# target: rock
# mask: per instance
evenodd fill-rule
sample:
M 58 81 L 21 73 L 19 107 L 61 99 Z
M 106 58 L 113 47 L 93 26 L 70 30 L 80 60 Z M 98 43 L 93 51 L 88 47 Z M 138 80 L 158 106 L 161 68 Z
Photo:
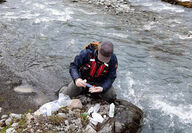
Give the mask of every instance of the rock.
M 65 120 L 64 122 L 67 127 L 69 124 L 68 120 Z
M 16 114 L 12 113 L 8 116 L 12 119 L 14 118 L 18 119 L 22 119 L 21 118 L 22 115 L 20 114 Z
M 47 127 L 50 129 L 52 129 L 53 125 L 50 124 L 49 123 Z
M 84 132 L 91 133 L 97 133 L 97 131 L 93 129 L 90 125 L 86 125 L 88 126 L 86 127 Z
M 78 0 L 70 0 L 73 2 L 78 2 Z
M 115 116 L 115 132 L 138 132 L 140 128 L 140 126 L 143 120 L 143 112 L 137 107 L 131 103 L 128 102 L 124 100 L 118 100 L 118 103 L 121 105 L 123 105 L 127 108 L 123 109 L 119 109 Z
M 165 2 L 166 2 L 177 5 L 180 5 L 188 8 L 192 8 L 192 1 L 188 1 L 176 0 L 161 0 Z
M 0 0 L 0 3 L 6 2 L 6 0 Z
M 39 133 L 43 132 L 39 129 L 35 132 Z
M 8 118 L 8 115 L 2 115 L 1 118 L 2 119 Z
M 101 130 L 100 128 L 98 133 L 109 133 L 113 131 L 114 131 L 113 127 L 114 129 L 114 120 L 111 120 L 109 123 L 105 124 L 105 126 L 103 126 Z M 121 133 L 119 132 L 114 132 L 117 133 Z M 115 130 L 115 131 L 116 131 L 117 130 Z
M 34 129 L 31 128 L 30 131 L 32 133 L 34 133 Z
M 18 93 L 20 93 L 23 94 L 21 93 L 25 94 L 29 94 L 34 92 L 33 89 L 33 87 L 28 85 L 20 85 L 22 86 L 18 86 L 14 88 L 14 91 Z
M 80 100 L 78 99 L 72 99 L 70 104 L 68 106 L 71 110 L 74 109 L 78 108 L 81 109 L 82 108 L 82 104 Z
M 64 113 L 59 113 L 57 114 L 59 117 L 66 118 L 67 118 L 67 115 Z
M 15 133 L 16 132 L 14 128 L 8 128 L 6 131 L 6 133 Z
M 12 120 L 11 118 L 8 118 L 5 122 L 6 125 L 9 126 Z
M 0 106 L 0 114 L 2 110 L 2 109 Z
M 6 126 L 5 120 L 3 119 L 1 120 L 0 121 L 0 127 L 2 127 Z
M 10 126 L 14 128 L 18 126 L 18 123 L 14 123 Z

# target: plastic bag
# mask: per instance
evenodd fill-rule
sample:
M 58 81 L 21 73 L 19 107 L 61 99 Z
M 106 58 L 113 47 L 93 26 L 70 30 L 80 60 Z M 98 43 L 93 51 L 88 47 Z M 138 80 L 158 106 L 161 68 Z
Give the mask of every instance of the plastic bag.
M 67 95 L 65 95 L 61 93 L 59 95 L 59 99 L 45 104 L 40 107 L 39 110 L 35 111 L 39 113 L 35 113 L 37 114 L 42 114 L 44 116 L 51 116 L 53 112 L 57 111 L 62 107 L 64 107 L 71 103 L 71 100 L 69 96 Z

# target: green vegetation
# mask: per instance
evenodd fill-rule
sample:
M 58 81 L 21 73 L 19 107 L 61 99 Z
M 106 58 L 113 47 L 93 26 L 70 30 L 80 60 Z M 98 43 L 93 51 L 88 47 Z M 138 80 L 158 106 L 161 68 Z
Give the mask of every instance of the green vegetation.
M 81 122 L 83 126 L 87 125 L 89 121 L 87 117 L 88 116 L 84 114 L 86 113 L 80 113 Z
M 18 123 L 18 127 L 17 131 L 20 132 L 22 132 L 25 127 L 26 129 L 27 125 L 27 121 L 26 114 L 22 115 L 22 116 Z
M 58 111 L 61 113 L 69 114 L 67 113 L 69 113 L 69 109 L 67 107 L 63 107 Z
M 10 122 L 10 124 L 2 129 L 0 133 L 6 133 L 6 130 L 11 127 L 12 122 Z
M 56 115 L 51 115 L 53 116 L 48 116 L 47 119 L 50 124 L 59 126 L 63 121 L 64 123 L 64 118 L 60 117 Z

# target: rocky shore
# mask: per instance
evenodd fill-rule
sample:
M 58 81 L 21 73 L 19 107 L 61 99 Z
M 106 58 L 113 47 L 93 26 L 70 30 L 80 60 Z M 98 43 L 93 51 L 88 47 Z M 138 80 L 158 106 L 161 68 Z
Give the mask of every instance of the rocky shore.
M 179 5 L 183 6 L 187 8 L 192 8 L 192 1 L 190 0 L 184 0 L 186 1 L 180 0 L 163 0 L 161 1 L 167 2 L 172 4 Z
M 74 106 L 74 104 L 69 106 L 60 108 L 59 111 L 54 112 L 53 115 L 49 116 L 38 115 L 37 112 L 33 113 L 30 111 L 24 114 L 16 114 L 12 113 L 1 116 L 0 125 L 0 129 L 2 133 L 12 133 L 21 132 L 26 133 L 31 132 L 29 133 L 54 132 L 61 132 L 59 133 L 67 132 L 65 133 L 71 132 L 82 133 L 80 132 L 93 133 L 111 133 L 115 132 L 122 133 L 128 132 L 133 133 L 138 133 L 141 131 L 141 127 L 143 123 L 143 119 L 144 115 L 142 111 L 137 107 L 129 102 L 122 100 L 117 100 L 114 102 L 115 106 L 115 115 L 111 119 L 108 115 L 109 109 L 110 104 L 104 101 L 97 99 L 93 99 L 89 97 L 81 96 L 76 97 L 81 101 L 80 106 L 78 105 Z M 96 105 L 96 104 L 100 104 L 100 108 L 98 112 L 104 119 L 102 123 L 94 124 L 91 120 L 91 114 L 88 114 L 88 110 L 92 107 Z
M 124 14 L 130 12 L 131 8 L 130 10 L 130 4 L 128 0 L 70 0 L 73 2 L 84 2 L 89 4 L 93 4 L 95 5 L 104 7 L 104 9 L 108 11 L 112 11 L 115 12 L 116 15 L 120 14 Z

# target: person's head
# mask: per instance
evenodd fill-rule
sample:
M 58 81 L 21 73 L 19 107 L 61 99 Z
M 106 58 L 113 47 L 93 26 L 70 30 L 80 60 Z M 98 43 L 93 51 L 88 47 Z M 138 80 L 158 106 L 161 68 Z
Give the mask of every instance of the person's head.
M 108 63 L 110 60 L 113 53 L 113 44 L 109 41 L 106 41 L 102 42 L 100 47 L 98 51 L 98 59 L 103 62 L 106 63 Z

